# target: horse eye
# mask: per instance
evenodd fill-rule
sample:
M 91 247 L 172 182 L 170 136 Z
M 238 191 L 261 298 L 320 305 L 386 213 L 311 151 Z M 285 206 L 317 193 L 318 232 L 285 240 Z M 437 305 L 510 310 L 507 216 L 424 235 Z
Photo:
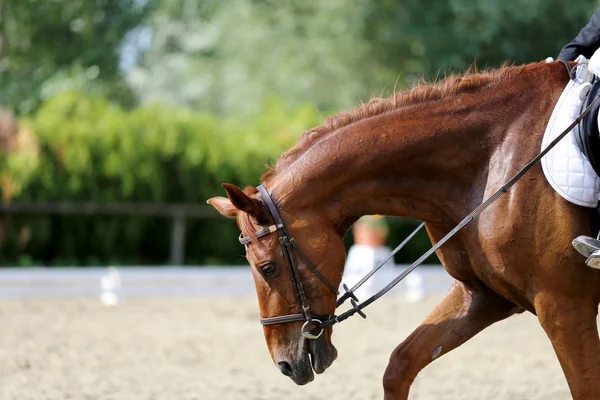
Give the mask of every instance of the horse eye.
M 264 276 L 268 278 L 268 277 L 272 277 L 276 272 L 276 265 L 273 263 L 268 263 L 270 264 L 266 264 L 260 267 L 260 269 L 263 275 Z

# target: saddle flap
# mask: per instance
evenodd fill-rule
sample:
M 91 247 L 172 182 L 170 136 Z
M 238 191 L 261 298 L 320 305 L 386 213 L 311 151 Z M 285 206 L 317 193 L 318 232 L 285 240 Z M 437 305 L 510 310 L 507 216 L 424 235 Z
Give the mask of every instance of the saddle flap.
M 589 118 L 588 124 L 595 124 L 596 135 L 590 134 L 590 138 L 585 134 L 586 128 L 582 128 L 582 137 L 576 129 L 571 132 L 543 157 L 541 161 L 543 171 L 549 183 L 560 196 L 577 205 L 593 208 L 597 207 L 600 196 L 600 178 L 588 158 L 581 149 L 577 141 L 581 141 L 581 146 L 591 148 L 590 157 L 597 161 L 597 165 L 600 166 L 600 155 L 592 149 L 600 150 L 600 138 L 598 134 L 598 109 Z M 583 65 L 578 68 L 578 77 L 567 84 L 554 109 L 546 128 L 542 142 L 542 150 L 569 125 L 578 117 L 583 102 L 580 95 L 584 86 L 589 86 L 589 80 L 579 78 L 588 71 L 581 71 Z M 597 84 L 593 91 L 600 90 Z

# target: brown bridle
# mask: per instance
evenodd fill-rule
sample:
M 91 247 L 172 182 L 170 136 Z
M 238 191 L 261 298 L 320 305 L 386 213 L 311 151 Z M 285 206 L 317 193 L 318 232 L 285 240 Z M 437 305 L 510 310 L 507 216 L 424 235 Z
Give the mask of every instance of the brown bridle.
M 280 246 L 286 263 L 290 269 L 290 273 L 295 290 L 296 297 L 301 308 L 301 313 L 264 318 L 259 319 L 262 325 L 267 326 L 295 322 L 304 322 L 301 331 L 304 338 L 311 339 L 316 339 L 323 333 L 322 323 L 330 318 L 332 315 L 316 315 L 311 313 L 309 304 L 304 289 L 301 277 L 299 273 L 295 255 L 297 253 L 302 259 L 307 267 L 337 296 L 338 292 L 335 286 L 328 281 L 308 259 L 289 232 L 270 194 L 262 184 L 257 187 L 275 223 L 255 233 L 258 239 L 259 238 L 275 232 L 278 233 Z M 249 238 L 245 238 L 240 235 L 240 243 L 247 245 L 252 240 Z M 318 333 L 313 332 L 318 329 Z

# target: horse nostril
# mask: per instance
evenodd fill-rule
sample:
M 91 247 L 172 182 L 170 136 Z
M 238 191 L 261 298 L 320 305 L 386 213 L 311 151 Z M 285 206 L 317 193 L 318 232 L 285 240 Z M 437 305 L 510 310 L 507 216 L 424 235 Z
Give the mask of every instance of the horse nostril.
M 278 362 L 278 365 L 281 372 L 285 375 L 289 377 L 292 376 L 293 372 L 291 367 L 289 363 L 282 361 L 283 362 Z

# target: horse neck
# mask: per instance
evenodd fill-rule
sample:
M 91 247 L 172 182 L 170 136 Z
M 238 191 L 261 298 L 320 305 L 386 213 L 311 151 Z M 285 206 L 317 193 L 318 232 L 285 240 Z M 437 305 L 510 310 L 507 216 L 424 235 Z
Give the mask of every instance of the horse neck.
M 276 174 L 271 184 L 284 209 L 296 208 L 325 211 L 334 224 L 340 225 L 364 215 L 382 214 L 409 217 L 427 221 L 447 221 L 454 224 L 480 203 L 487 192 L 500 186 L 540 150 L 541 137 L 554 105 L 568 78 L 562 66 L 548 65 L 527 75 L 523 74 L 464 93 L 456 94 L 434 102 L 427 102 L 397 109 L 360 120 L 325 135 L 302 154 L 286 170 Z

